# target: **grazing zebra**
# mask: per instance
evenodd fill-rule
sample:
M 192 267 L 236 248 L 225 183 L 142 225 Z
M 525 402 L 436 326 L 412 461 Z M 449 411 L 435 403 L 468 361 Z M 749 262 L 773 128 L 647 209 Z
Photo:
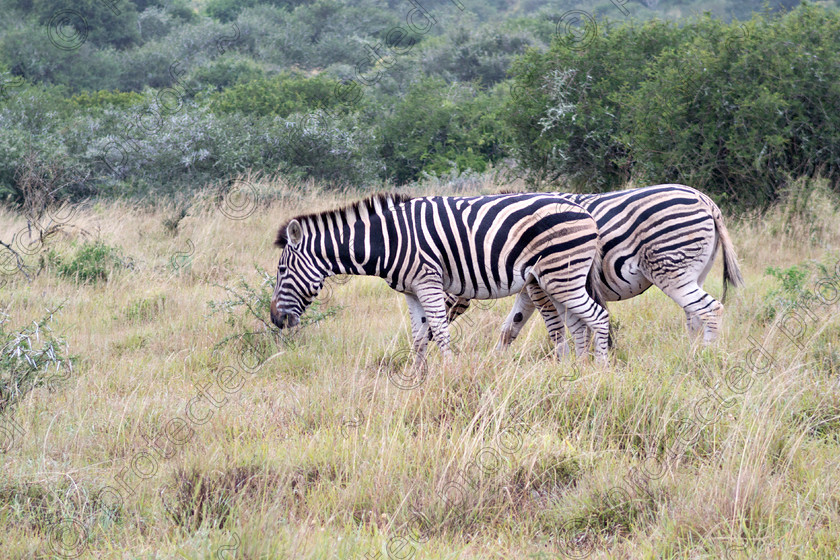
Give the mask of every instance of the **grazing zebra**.
M 496 299 L 517 293 L 529 284 L 537 284 L 548 300 L 562 307 L 572 322 L 580 322 L 594 333 L 596 359 L 606 361 L 609 317 L 594 283 L 598 236 L 595 220 L 581 207 L 565 199 L 545 194 L 510 194 L 468 197 L 438 197 L 416 198 L 391 194 L 379 195 L 336 210 L 300 216 L 279 228 L 275 244 L 282 248 L 270 310 L 271 320 L 280 329 L 297 325 L 306 307 L 314 300 L 327 277 L 336 274 L 374 275 L 385 279 L 392 288 L 406 295 L 411 319 L 416 366 L 423 362 L 427 346 L 429 329 L 445 357 L 452 357 L 445 302 L 445 291 L 467 299 Z M 578 356 L 586 351 L 586 327 L 581 337 L 574 337 Z
M 696 337 L 703 329 L 703 342 L 708 345 L 717 338 L 723 305 L 703 290 L 702 285 L 713 264 L 718 246 L 722 247 L 724 287 L 722 301 L 726 296 L 727 285 L 742 286 L 743 282 L 733 246 L 719 209 L 711 199 L 690 186 L 667 184 L 600 194 L 564 194 L 558 195 L 584 207 L 597 221 L 601 243 L 600 291 L 607 302 L 635 297 L 655 284 L 685 310 L 689 334 Z M 551 338 L 564 354 L 568 352 L 563 333 L 563 320 L 537 286 L 530 285 L 518 295 L 513 309 L 504 322 L 497 350 L 504 350 L 517 336 L 535 309 L 539 309 L 545 319 Z M 449 297 L 447 303 L 450 321 L 465 311 L 470 303 L 463 298 Z

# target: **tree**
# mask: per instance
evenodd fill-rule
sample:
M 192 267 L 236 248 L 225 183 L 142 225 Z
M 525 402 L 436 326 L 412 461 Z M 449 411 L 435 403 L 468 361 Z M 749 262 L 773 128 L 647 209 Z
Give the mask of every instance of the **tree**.
M 121 49 L 140 43 L 140 36 L 137 24 L 137 12 L 134 4 L 130 2 L 118 2 L 113 0 L 33 0 L 33 9 L 39 22 L 47 28 L 53 39 L 69 50 L 83 43 L 82 37 L 99 47 L 110 46 Z M 72 27 L 72 31 L 58 29 L 61 25 Z

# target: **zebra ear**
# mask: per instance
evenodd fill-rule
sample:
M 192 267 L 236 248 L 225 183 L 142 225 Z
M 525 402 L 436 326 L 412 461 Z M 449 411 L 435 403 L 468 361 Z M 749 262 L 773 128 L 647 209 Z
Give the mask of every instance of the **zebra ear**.
M 299 245 L 302 239 L 303 235 L 302 228 L 300 224 L 297 220 L 293 220 L 288 223 L 287 230 L 289 244 L 295 247 Z

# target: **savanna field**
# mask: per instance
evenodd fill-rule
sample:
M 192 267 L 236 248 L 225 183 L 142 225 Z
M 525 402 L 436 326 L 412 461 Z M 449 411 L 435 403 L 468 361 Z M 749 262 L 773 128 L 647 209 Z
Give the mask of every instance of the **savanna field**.
M 4 312 L 4 409 L 0 418 L 0 555 L 6 558 L 313 558 L 335 559 L 638 558 L 837 558 L 840 552 L 840 328 L 832 302 L 838 298 L 840 215 L 838 201 L 821 181 L 796 182 L 778 204 L 766 210 L 726 214 L 747 286 L 728 293 L 720 341 L 707 350 L 688 340 L 683 310 L 655 287 L 633 300 L 609 304 L 615 340 L 608 367 L 554 360 L 543 323 L 536 315 L 505 355 L 491 351 L 514 298 L 477 303 L 454 325 L 456 360 L 447 364 L 433 347 L 424 374 L 410 368 L 410 326 L 405 299 L 377 278 L 342 278 L 329 283 L 296 332 L 277 336 L 267 314 L 279 251 L 272 245 L 278 224 L 297 214 L 336 207 L 365 195 L 272 179 L 255 179 L 235 197 L 215 198 L 207 191 L 177 203 L 96 202 L 64 212 L 60 226 L 24 257 L 29 280 L 6 259 L 0 298 Z M 481 194 L 525 186 L 484 182 L 453 187 L 441 184 L 413 187 L 411 194 Z M 0 212 L 0 239 L 29 234 L 20 212 Z M 722 292 L 720 256 L 704 287 L 717 298 Z M 26 375 L 25 355 L 35 355 L 44 367 Z

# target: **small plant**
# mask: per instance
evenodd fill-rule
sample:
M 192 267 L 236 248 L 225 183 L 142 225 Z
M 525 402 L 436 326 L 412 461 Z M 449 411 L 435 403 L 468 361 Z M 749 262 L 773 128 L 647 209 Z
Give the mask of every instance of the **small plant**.
M 816 371 L 821 372 L 829 376 L 834 376 L 840 373 L 840 327 L 835 325 L 831 325 L 818 335 L 812 347 L 811 354 Z
M 219 472 L 205 473 L 195 468 L 191 470 L 179 469 L 173 475 L 173 482 L 161 489 L 161 499 L 170 518 L 176 525 L 191 532 L 198 530 L 202 525 L 217 528 L 224 528 L 230 520 L 236 503 L 242 499 L 258 495 L 269 485 L 276 485 L 280 482 L 277 475 L 254 466 L 229 468 Z
M 8 525 L 35 529 L 51 538 L 59 537 L 72 547 L 80 543 L 74 539 L 83 539 L 85 534 L 84 527 L 90 527 L 97 523 L 107 524 L 119 518 L 120 511 L 107 504 L 98 493 L 83 486 L 61 482 L 10 482 L 3 481 L 0 485 L 0 503 L 4 504 L 7 514 L 4 520 Z M 67 559 L 71 556 L 58 555 Z M 69 532 L 62 535 L 68 528 Z
M 101 241 L 89 243 L 85 242 L 70 260 L 66 261 L 55 255 L 52 256 L 57 262 L 59 275 L 72 279 L 79 284 L 94 283 L 108 279 L 110 273 L 116 269 L 133 267 L 131 262 L 123 258 L 117 248 L 108 245 Z
M 806 283 L 811 274 L 811 264 L 804 263 L 786 268 L 769 267 L 765 270 L 765 274 L 771 276 L 780 282 L 782 286 L 772 289 L 765 297 L 765 306 L 763 317 L 765 321 L 772 321 L 778 313 L 796 303 L 804 303 L 815 297 L 812 293 L 806 289 Z
M 189 208 L 185 206 L 176 208 L 172 213 L 165 215 L 162 221 L 164 228 L 169 235 L 174 235 L 178 232 L 178 227 L 181 222 L 187 215 Z
M 132 321 L 141 322 L 151 320 L 164 311 L 166 304 L 166 294 L 156 294 L 153 296 L 133 301 L 125 310 L 125 316 L 128 321 Z
M 0 353 L 0 414 L 24 398 L 31 390 L 53 381 L 67 378 L 72 369 L 72 360 L 65 356 L 66 343 L 62 338 L 54 336 L 49 325 L 56 310 L 50 312 L 38 321 L 19 329 L 7 331 L 8 314 L 0 314 L 0 342 L 2 346 Z
M 218 302 L 208 302 L 211 316 L 220 312 L 227 313 L 226 322 L 237 331 L 220 342 L 215 347 L 220 347 L 235 339 L 242 341 L 255 335 L 249 328 L 249 320 L 256 320 L 264 326 L 266 332 L 279 334 L 279 330 L 268 321 L 271 300 L 274 290 L 275 278 L 262 268 L 255 265 L 255 269 L 262 279 L 258 286 L 252 286 L 243 278 L 236 287 L 220 286 L 232 297 Z M 311 326 L 337 314 L 342 307 L 336 306 L 325 307 L 322 302 L 315 300 L 301 318 L 299 328 Z

